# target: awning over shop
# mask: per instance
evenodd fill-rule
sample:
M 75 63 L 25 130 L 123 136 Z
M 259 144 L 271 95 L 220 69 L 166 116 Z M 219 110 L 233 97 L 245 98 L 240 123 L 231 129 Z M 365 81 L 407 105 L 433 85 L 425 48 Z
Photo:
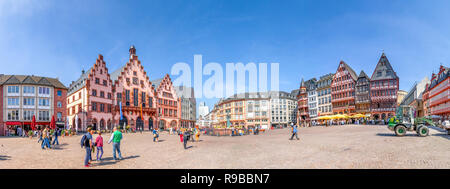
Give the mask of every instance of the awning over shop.
M 22 125 L 22 122 L 6 122 L 6 125 Z
M 6 122 L 6 125 L 31 125 L 31 122 Z M 51 123 L 49 122 L 36 122 L 36 125 L 48 125 Z

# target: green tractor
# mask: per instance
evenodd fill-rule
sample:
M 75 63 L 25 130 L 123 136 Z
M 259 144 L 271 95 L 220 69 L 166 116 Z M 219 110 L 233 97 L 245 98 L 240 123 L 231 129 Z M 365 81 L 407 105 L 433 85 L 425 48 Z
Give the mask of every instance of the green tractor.
M 398 115 L 390 118 L 388 124 L 388 129 L 395 132 L 396 136 L 405 136 L 407 131 L 415 131 L 419 136 L 423 137 L 428 136 L 429 132 L 429 129 L 427 125 L 434 126 L 436 125 L 429 119 L 423 117 L 413 118 L 413 110 L 414 109 L 409 106 L 402 106 L 398 107 L 396 114 Z M 402 113 L 406 111 L 406 114 Z

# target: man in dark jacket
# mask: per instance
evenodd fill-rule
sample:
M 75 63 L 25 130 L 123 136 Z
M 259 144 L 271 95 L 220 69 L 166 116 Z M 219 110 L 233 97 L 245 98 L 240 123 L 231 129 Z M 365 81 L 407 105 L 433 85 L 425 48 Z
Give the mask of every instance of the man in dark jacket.
M 188 139 L 189 141 L 189 135 L 190 135 L 189 131 L 185 131 L 183 138 L 184 149 L 187 149 L 187 145 L 186 147 L 187 144 Z
M 53 135 L 54 135 L 54 139 L 52 145 L 55 145 L 56 142 L 56 145 L 59 145 L 58 137 L 59 133 L 59 128 L 56 128 Z

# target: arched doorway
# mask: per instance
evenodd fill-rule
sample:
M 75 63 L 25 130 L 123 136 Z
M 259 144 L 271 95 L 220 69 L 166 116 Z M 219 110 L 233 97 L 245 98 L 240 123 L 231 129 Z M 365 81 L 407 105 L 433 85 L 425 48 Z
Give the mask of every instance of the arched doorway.
M 78 118 L 78 122 L 76 126 L 77 126 L 77 130 L 80 131 L 82 130 L 82 123 L 81 118 Z
M 149 118 L 149 126 L 148 126 L 150 131 L 153 130 L 153 119 L 151 118 Z
M 97 130 L 98 125 L 97 124 L 97 120 L 94 118 L 91 123 L 91 129 L 93 130 Z
M 131 118 L 129 123 L 130 127 L 131 128 L 135 128 L 135 120 Z
M 109 118 L 107 122 L 107 126 L 106 130 L 112 130 L 111 120 Z
M 105 130 L 105 121 L 102 119 L 101 118 L 99 125 L 99 129 L 101 130 Z
M 177 125 L 177 121 L 173 120 L 170 124 L 171 129 L 172 128 L 175 128 Z
M 166 124 L 165 120 L 160 120 L 159 125 L 159 129 L 163 130 L 165 128 L 165 124 Z
M 388 118 L 393 117 L 393 114 L 392 113 L 388 113 Z
M 128 120 L 126 116 L 123 116 L 123 118 L 119 120 L 119 128 L 124 129 L 127 124 L 128 126 Z
M 75 117 L 72 121 L 71 129 L 75 129 L 76 123 L 76 121 Z
M 136 130 L 139 131 L 143 131 L 144 123 L 141 117 L 139 115 L 136 120 Z
M 378 114 L 374 114 L 374 118 L 375 120 L 379 120 L 379 115 Z
M 387 119 L 386 118 L 386 114 L 384 113 L 382 113 L 381 118 L 383 120 Z

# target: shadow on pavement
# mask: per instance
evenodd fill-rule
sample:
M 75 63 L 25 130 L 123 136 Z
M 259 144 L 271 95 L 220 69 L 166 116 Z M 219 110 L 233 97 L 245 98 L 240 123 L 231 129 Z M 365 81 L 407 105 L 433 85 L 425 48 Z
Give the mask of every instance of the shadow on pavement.
M 95 166 L 99 166 L 112 165 L 118 163 L 119 161 L 123 161 L 126 160 L 140 157 L 139 155 L 136 155 L 132 156 L 125 157 L 121 160 L 113 160 L 113 157 L 107 157 L 102 159 L 102 161 L 95 161 L 98 162 L 93 165 Z
M 61 143 L 63 144 L 55 145 L 51 145 L 51 149 L 56 150 L 62 150 L 66 148 L 63 148 L 63 146 L 67 146 L 69 144 L 65 143 Z
M 379 136 L 392 137 L 398 137 L 394 134 L 396 133 L 378 133 L 375 135 Z M 415 134 L 411 133 L 409 133 L 405 135 L 405 137 L 410 136 L 420 137 L 418 135 L 414 133 Z
M 11 157 L 9 156 L 4 155 L 0 155 L 0 160 L 10 160 Z
M 166 140 L 158 140 L 158 142 L 164 142 Z

